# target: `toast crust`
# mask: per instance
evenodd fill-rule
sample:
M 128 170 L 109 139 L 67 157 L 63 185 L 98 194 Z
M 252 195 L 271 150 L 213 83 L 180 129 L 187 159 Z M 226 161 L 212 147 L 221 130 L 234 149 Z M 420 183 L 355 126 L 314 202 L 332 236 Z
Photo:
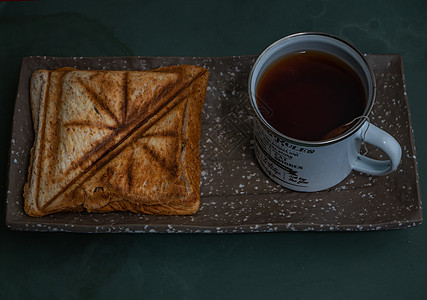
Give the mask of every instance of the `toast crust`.
M 70 211 L 108 212 L 113 211 L 130 211 L 136 213 L 171 215 L 194 214 L 200 206 L 200 166 L 199 143 L 201 131 L 201 114 L 206 93 L 209 73 L 206 69 L 197 66 L 182 65 L 161 68 L 150 71 L 83 71 L 66 68 L 53 71 L 39 70 L 33 74 L 30 87 L 35 139 L 31 154 L 28 179 L 24 189 L 24 211 L 31 216 L 43 216 L 52 213 Z

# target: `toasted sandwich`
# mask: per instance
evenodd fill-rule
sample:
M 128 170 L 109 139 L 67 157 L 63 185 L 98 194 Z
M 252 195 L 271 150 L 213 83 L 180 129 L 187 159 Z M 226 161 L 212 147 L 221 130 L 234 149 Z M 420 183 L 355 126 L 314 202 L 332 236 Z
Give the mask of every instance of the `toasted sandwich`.
M 24 211 L 31 216 L 43 216 L 51 213 L 88 211 L 94 212 L 128 211 L 136 213 L 167 215 L 187 215 L 196 213 L 200 204 L 200 162 L 199 145 L 201 130 L 201 115 L 206 94 L 209 72 L 202 67 L 185 65 L 158 68 L 151 71 L 96 71 L 65 68 L 54 70 L 39 70 L 33 73 L 30 86 L 30 97 L 35 136 L 28 172 L 28 179 L 24 189 Z

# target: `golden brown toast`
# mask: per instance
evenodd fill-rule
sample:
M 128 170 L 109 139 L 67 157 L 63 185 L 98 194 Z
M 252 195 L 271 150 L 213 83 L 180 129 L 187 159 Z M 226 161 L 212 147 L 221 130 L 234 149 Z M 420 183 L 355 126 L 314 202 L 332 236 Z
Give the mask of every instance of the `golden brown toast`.
M 50 213 L 70 211 L 108 212 L 113 211 L 131 211 L 137 213 L 172 215 L 194 214 L 198 210 L 200 201 L 199 185 L 200 181 L 200 164 L 199 145 L 201 126 L 201 114 L 207 88 L 208 70 L 197 66 L 182 65 L 162 68 L 151 71 L 83 71 L 66 68 L 53 71 L 39 70 L 33 74 L 30 87 L 35 139 L 32 150 L 27 182 L 24 190 L 25 212 L 32 216 L 43 216 Z

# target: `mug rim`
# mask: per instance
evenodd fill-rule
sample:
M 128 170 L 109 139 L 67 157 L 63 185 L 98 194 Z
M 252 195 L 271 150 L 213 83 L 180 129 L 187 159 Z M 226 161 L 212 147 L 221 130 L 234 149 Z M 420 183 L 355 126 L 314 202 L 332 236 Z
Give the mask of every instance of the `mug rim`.
M 313 146 L 321 146 L 338 142 L 349 137 L 360 129 L 369 119 L 368 117 L 372 110 L 376 97 L 376 82 L 374 74 L 363 53 L 358 50 L 354 45 L 343 39 L 334 35 L 322 32 L 302 32 L 289 35 L 277 40 L 271 44 L 258 56 L 253 65 L 249 75 L 248 88 L 248 92 L 250 99 L 251 105 L 255 112 L 258 118 L 262 123 L 265 126 L 281 138 L 300 145 Z M 316 141 L 308 141 L 290 137 L 280 132 L 266 121 L 260 112 L 257 104 L 256 103 L 256 96 L 252 92 L 252 79 L 254 76 L 254 70 L 259 63 L 262 57 L 274 47 L 285 40 L 301 36 L 310 36 L 308 35 L 317 36 L 321 36 L 339 41 L 349 47 L 360 57 L 367 68 L 372 86 L 372 96 L 367 99 L 367 104 L 363 114 L 359 117 L 360 119 L 349 129 L 337 136 L 329 139 Z M 368 92 L 368 98 L 369 96 L 369 90 Z

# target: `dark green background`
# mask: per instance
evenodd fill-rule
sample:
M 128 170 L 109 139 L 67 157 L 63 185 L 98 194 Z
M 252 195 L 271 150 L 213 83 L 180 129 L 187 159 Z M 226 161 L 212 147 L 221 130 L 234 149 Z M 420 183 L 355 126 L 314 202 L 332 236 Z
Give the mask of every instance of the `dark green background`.
M 213 235 L 197 234 L 79 234 L 12 232 L 1 222 L 0 227 L 0 299 L 112 299 L 121 297 L 147 299 L 427 299 L 427 229 L 425 225 L 403 230 L 359 233 L 309 233 L 299 232 Z M 30 55 L 75 56 L 220 56 L 258 54 L 272 42 L 288 34 L 303 31 L 323 31 L 340 36 L 355 44 L 362 52 L 376 54 L 402 54 L 404 59 L 408 92 L 417 149 L 422 192 L 426 192 L 427 113 L 427 1 L 178 1 L 49 1 L 0 2 L 0 95 L 1 193 L 5 199 L 7 160 L 13 108 L 21 58 Z M 3 219 L 5 206 L 3 202 L 0 207 Z

